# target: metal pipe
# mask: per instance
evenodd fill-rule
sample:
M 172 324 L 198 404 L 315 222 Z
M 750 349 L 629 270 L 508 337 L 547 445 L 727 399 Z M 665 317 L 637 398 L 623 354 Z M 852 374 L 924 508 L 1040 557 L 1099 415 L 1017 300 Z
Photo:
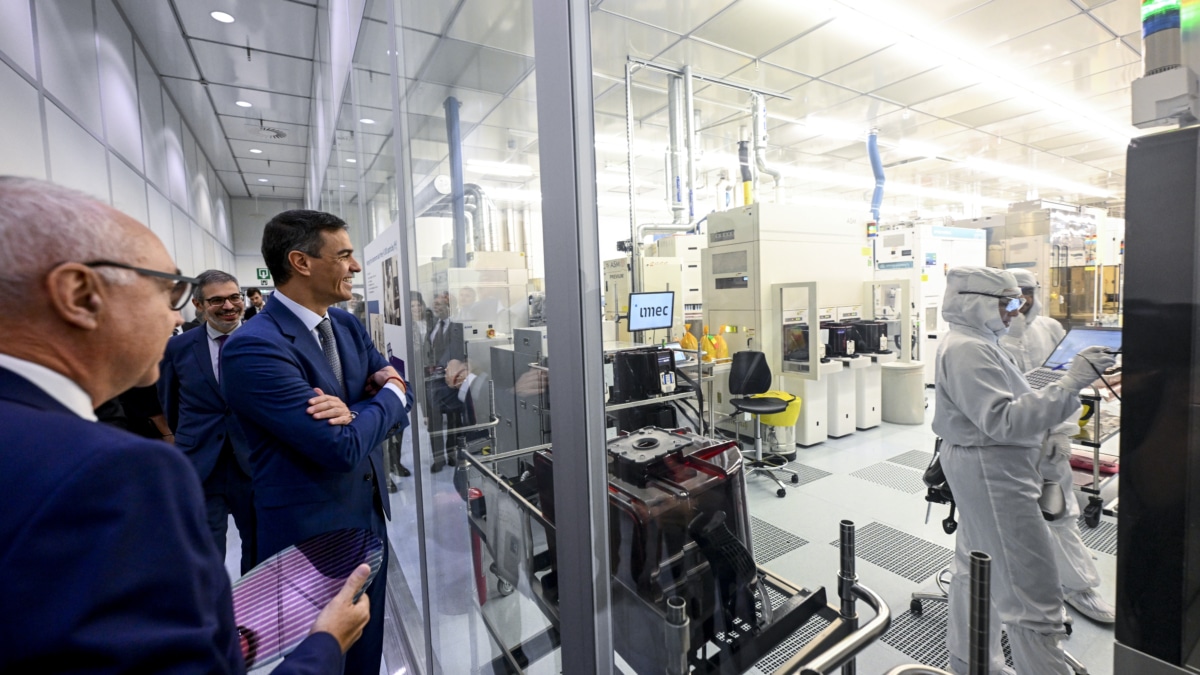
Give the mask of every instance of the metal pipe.
M 969 675 L 987 675 L 990 661 L 989 649 L 990 609 L 990 570 L 991 558 L 985 553 L 973 550 L 970 554 L 970 609 L 968 629 L 969 633 Z
M 855 551 L 856 547 L 854 522 L 843 519 L 840 523 L 840 563 L 838 591 L 841 601 L 839 613 L 842 619 L 846 621 L 852 630 L 858 629 L 858 616 L 856 610 L 853 589 L 857 581 Z M 856 675 L 856 664 L 853 659 L 849 659 L 842 667 L 843 675 Z
M 459 111 L 461 104 L 454 96 L 445 98 L 444 104 L 449 152 L 451 191 L 453 202 L 453 223 L 454 233 L 453 242 L 455 267 L 466 267 L 466 230 L 462 144 Z
M 880 220 L 880 208 L 882 203 L 885 180 L 884 172 L 877 144 L 877 129 L 871 129 L 868 138 L 868 153 L 875 181 L 875 186 L 872 198 L 871 207 L 872 216 L 877 224 Z
M 689 618 L 686 611 L 687 604 L 685 598 L 675 595 L 667 599 L 666 623 L 667 627 L 664 643 L 666 654 L 666 675 L 687 675 L 690 670 L 688 663 L 688 655 L 690 651 L 690 637 Z
M 868 588 L 855 584 L 851 589 L 855 596 L 871 607 L 876 614 L 867 624 L 857 629 L 801 668 L 800 675 L 825 675 L 843 665 L 857 654 L 879 638 L 889 627 L 891 614 L 888 606 L 881 596 Z
M 685 146 L 687 153 L 687 187 L 688 221 L 692 222 L 696 218 L 694 201 L 695 183 L 696 146 L 694 91 L 692 70 L 690 64 L 683 69 L 684 92 L 685 102 L 684 100 L 685 127 L 686 131 Z
M 674 223 L 685 223 L 685 206 L 683 196 L 683 174 L 681 156 L 681 146 L 684 145 L 683 128 L 680 117 L 683 112 L 683 83 L 680 78 L 671 75 L 668 82 L 668 99 L 669 145 L 667 157 L 667 172 L 666 177 L 668 196 L 670 200 Z
M 693 74 L 693 78 L 699 80 L 722 86 L 729 88 L 772 97 L 784 100 L 793 100 L 790 96 L 778 93 L 767 91 L 729 82 L 721 79 L 697 74 Z M 680 71 L 644 60 L 633 58 L 628 58 L 627 65 L 631 63 L 641 67 L 644 67 L 666 73 L 681 75 Z
M 768 166 L 766 159 L 766 154 L 768 138 L 765 97 L 760 94 L 753 94 L 753 121 L 754 131 L 752 136 L 755 161 L 759 174 L 765 174 L 772 177 L 776 193 L 776 202 L 781 201 L 780 187 L 781 183 L 781 172 Z

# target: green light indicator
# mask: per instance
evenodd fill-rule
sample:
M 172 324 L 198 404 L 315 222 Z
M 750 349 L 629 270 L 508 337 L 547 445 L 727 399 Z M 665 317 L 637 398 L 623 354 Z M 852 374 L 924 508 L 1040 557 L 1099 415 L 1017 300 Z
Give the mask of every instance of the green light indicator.
M 1143 0 L 1141 8 L 1141 16 L 1143 22 L 1154 15 L 1173 11 L 1178 12 L 1180 9 L 1180 0 Z

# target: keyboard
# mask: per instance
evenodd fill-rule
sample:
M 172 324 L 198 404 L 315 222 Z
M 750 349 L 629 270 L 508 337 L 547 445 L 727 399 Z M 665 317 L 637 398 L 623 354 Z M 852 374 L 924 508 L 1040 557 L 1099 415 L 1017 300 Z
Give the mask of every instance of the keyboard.
M 1025 374 L 1026 381 L 1033 390 L 1039 390 L 1049 385 L 1062 379 L 1066 374 L 1066 370 L 1055 371 L 1044 368 L 1039 368 Z

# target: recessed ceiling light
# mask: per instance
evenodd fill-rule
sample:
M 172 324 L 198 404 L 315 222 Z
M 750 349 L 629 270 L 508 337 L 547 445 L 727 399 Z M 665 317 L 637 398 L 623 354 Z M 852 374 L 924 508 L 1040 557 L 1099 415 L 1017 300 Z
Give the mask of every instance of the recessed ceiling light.
M 356 159 L 352 158 L 347 158 L 346 161 L 348 163 L 356 163 L 357 161 Z
M 368 125 L 375 124 L 375 120 L 367 118 L 363 118 L 359 120 L 360 123 Z
M 258 181 L 259 182 L 264 183 L 269 182 L 268 179 L 263 178 L 259 178 Z
M 261 149 L 255 148 L 251 148 L 250 150 L 249 148 L 249 152 L 253 154 L 261 154 L 263 151 Z
M 234 103 L 239 107 L 248 108 L 253 106 L 250 102 L 244 101 L 239 100 Z
M 225 12 L 219 11 L 214 11 L 209 14 L 215 20 L 222 23 L 233 23 L 235 20 L 233 16 Z
M 343 188 L 342 189 L 346 188 L 346 185 L 342 184 L 343 185 L 339 185 L 339 188 Z

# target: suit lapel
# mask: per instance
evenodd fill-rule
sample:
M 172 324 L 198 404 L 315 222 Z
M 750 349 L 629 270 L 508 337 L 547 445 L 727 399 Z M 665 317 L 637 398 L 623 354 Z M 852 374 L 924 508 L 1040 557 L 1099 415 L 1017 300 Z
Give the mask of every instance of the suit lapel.
M 211 355 L 208 344 L 209 338 L 206 325 L 202 325 L 191 332 L 200 334 L 192 346 L 192 352 L 197 362 L 198 368 L 203 374 L 205 380 L 220 397 L 221 391 L 212 366 Z
M 281 333 L 290 338 L 295 348 L 306 358 L 313 363 L 320 381 L 318 385 L 324 393 L 338 392 L 337 381 L 317 340 L 298 317 L 279 301 L 272 296 L 259 314 L 270 317 L 279 326 Z M 345 374 L 345 365 L 343 365 L 343 374 Z

